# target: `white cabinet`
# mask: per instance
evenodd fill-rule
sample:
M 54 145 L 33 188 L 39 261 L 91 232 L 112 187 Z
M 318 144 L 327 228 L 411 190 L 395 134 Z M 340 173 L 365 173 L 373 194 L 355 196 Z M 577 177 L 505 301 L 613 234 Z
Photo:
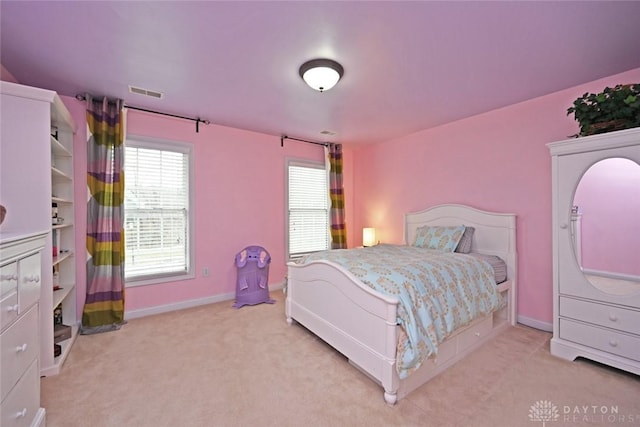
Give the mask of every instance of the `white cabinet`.
M 3 232 L 0 236 L 0 271 L 2 311 L 0 341 L 0 426 L 38 426 L 44 424 L 45 410 L 40 407 L 40 391 L 39 368 L 40 344 L 39 300 L 41 281 L 41 251 L 46 241 L 46 233 L 35 235 L 8 234 Z
M 55 92 L 7 82 L 0 82 L 2 100 L 1 117 L 0 178 L 0 203 L 7 208 L 7 214 L 0 231 L 15 233 L 46 232 L 45 248 L 42 253 L 41 278 L 38 295 L 33 292 L 26 292 L 23 297 L 31 301 L 35 298 L 40 299 L 40 376 L 58 374 L 78 332 L 78 319 L 76 307 L 74 201 L 73 160 L 73 139 L 75 124 L 69 112 Z M 61 347 L 61 355 L 55 356 L 54 329 L 54 309 L 61 305 L 63 322 L 71 327 L 72 333 L 70 338 L 58 343 Z M 54 206 L 58 217 L 53 219 Z M 6 305 L 13 303 L 10 297 Z
M 552 156 L 553 265 L 554 273 L 554 333 L 551 342 L 551 353 L 568 360 L 583 357 L 640 375 L 640 223 L 640 128 L 636 128 L 547 144 Z M 575 220 L 577 216 L 580 220 L 578 226 Z

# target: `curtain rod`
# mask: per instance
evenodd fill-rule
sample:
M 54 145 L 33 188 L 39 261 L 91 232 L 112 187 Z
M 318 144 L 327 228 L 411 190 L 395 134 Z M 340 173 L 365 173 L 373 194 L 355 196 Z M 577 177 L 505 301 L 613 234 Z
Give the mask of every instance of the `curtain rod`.
M 290 139 L 296 141 L 308 143 L 316 145 L 327 146 L 330 144 L 327 142 L 319 142 L 306 140 L 292 137 L 288 137 L 287 135 L 282 135 L 280 138 L 282 148 L 284 145 L 284 140 L 286 139 Z
M 211 124 L 209 120 L 204 120 L 198 117 L 196 118 L 179 115 L 148 109 L 140 107 L 132 106 L 124 103 L 124 107 L 131 109 L 150 113 L 172 117 L 181 119 L 186 120 L 194 121 L 196 124 L 196 132 L 199 133 L 199 124 L 202 123 L 207 125 Z M 81 94 L 77 94 L 75 98 L 81 101 L 86 101 L 86 96 Z

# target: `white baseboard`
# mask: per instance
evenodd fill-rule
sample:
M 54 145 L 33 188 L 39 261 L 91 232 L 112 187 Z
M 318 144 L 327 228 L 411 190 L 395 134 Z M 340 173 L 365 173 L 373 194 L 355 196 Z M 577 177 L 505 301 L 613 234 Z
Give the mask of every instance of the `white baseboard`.
M 173 311 L 179 310 L 210 304 L 235 300 L 235 293 L 225 293 L 203 298 L 178 302 L 169 304 L 128 311 L 125 312 L 125 320 L 129 320 Z M 269 286 L 270 291 L 282 289 L 284 283 L 277 283 Z
M 539 321 L 539 320 L 519 315 L 517 317 L 517 322 L 526 326 L 541 330 L 548 332 L 553 332 L 553 324 L 551 323 Z

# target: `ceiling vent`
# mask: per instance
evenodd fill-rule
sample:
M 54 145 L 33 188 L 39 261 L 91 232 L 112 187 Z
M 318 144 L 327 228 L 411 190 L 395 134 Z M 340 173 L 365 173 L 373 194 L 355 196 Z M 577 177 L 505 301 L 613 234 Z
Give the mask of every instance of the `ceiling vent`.
M 129 86 L 129 92 L 132 93 L 151 97 L 159 99 L 163 99 L 163 94 L 162 92 L 154 91 L 142 88 L 131 86 Z

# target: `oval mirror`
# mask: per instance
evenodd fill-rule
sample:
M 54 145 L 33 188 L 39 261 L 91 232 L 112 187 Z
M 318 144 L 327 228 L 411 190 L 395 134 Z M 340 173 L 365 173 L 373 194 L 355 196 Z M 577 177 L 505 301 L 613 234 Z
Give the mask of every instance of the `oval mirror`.
M 627 295 L 640 292 L 640 164 L 625 158 L 609 158 L 596 162 L 585 172 L 578 185 L 574 196 L 572 214 L 572 230 L 574 250 L 578 263 L 586 277 L 592 285 L 604 292 L 617 295 Z

